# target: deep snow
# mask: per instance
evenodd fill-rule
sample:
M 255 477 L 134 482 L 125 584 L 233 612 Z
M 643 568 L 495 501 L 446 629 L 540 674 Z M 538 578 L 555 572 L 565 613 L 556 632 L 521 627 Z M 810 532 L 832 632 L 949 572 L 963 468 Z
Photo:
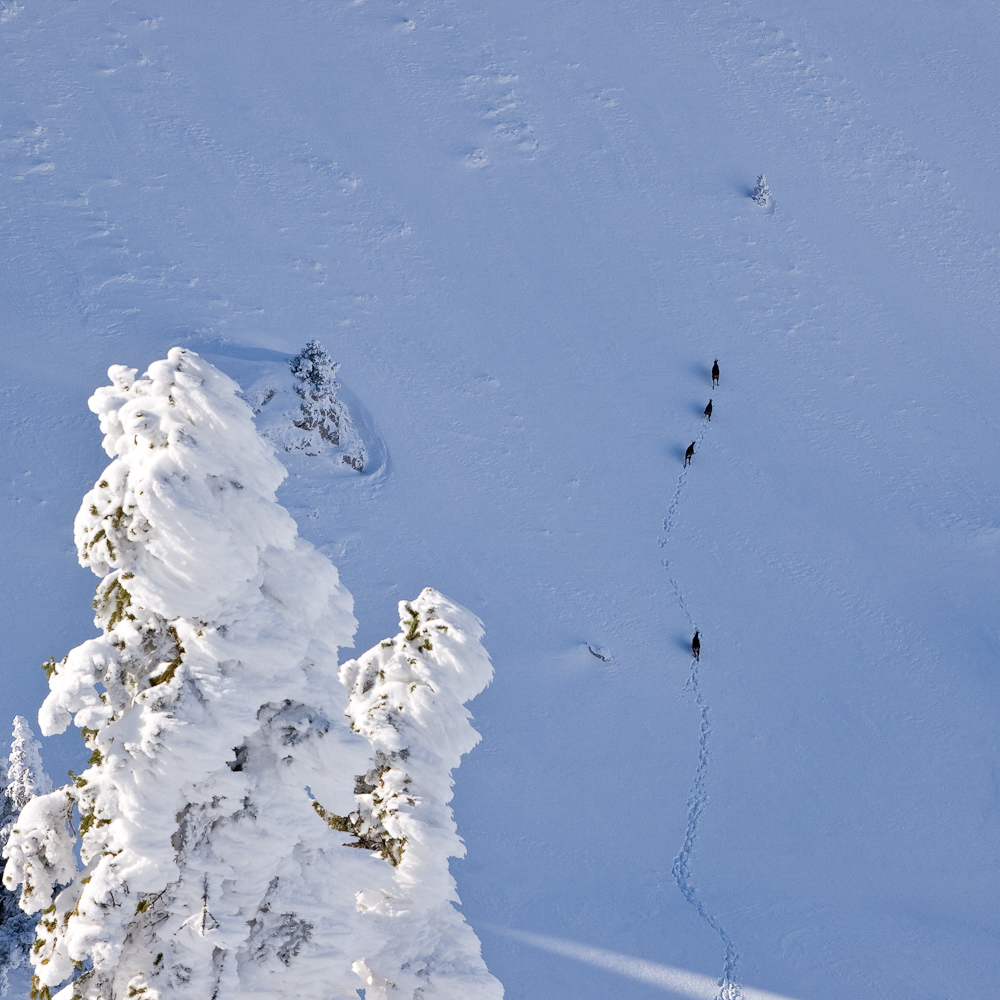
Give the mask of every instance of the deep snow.
M 84 402 L 114 362 L 142 368 L 176 343 L 194 348 L 246 385 L 316 336 L 343 365 L 338 376 L 373 461 L 370 475 L 328 478 L 296 456 L 281 496 L 306 536 L 332 557 L 356 602 L 359 653 L 395 629 L 395 602 L 432 584 L 483 618 L 496 680 L 471 706 L 484 740 L 457 772 L 455 814 L 469 857 L 453 866 L 465 912 L 510 999 L 697 994 L 724 974 L 727 939 L 739 981 L 796 1000 L 981 996 L 998 977 L 997 552 L 1000 536 L 996 369 L 1000 23 L 991 4 L 734 2 L 725 4 L 365 2 L 330 0 L 149 4 L 18 0 L 0 11 L 0 139 L 3 529 L 1 718 L 36 714 L 46 686 L 37 664 L 92 636 L 91 576 L 74 565 L 72 515 L 103 466 L 98 429 Z M 51 775 L 77 764 L 83 747 L 71 736 L 44 748 Z M 710 426 L 702 418 L 714 356 L 723 370 Z M 763 211 L 748 196 L 762 171 L 774 196 Z M 696 625 L 704 642 L 695 689 L 688 644 Z M 692 833 L 680 887 L 671 871 Z M 681 471 L 683 448 L 698 439 L 693 466 Z

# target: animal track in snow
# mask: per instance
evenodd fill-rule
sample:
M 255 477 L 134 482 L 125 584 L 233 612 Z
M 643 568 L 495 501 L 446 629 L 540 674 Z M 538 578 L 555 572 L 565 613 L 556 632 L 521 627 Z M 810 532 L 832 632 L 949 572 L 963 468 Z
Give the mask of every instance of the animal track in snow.
M 740 1000 L 743 996 L 738 983 L 739 956 L 731 939 L 725 929 L 699 898 L 690 868 L 691 858 L 695 847 L 700 819 L 708 803 L 707 777 L 710 760 L 709 745 L 712 731 L 709 708 L 704 699 L 699 680 L 699 660 L 692 658 L 691 673 L 685 688 L 693 694 L 700 718 L 698 761 L 688 800 L 688 816 L 683 844 L 674 859 L 671 871 L 676 884 L 685 898 L 709 927 L 719 935 L 725 947 L 724 967 L 716 1000 Z M 685 466 L 680 473 L 676 487 L 663 522 L 663 531 L 659 540 L 660 547 L 665 547 L 675 524 L 680 502 L 691 466 Z M 677 580 L 670 574 L 669 581 L 677 603 L 692 630 L 696 628 L 695 621 L 689 610 Z M 695 457 L 699 454 L 710 424 L 706 420 L 695 440 Z M 663 559 L 663 566 L 669 570 L 669 559 Z
M 488 155 L 484 150 L 477 148 L 465 156 L 463 161 L 466 166 L 473 169 L 480 169 L 490 165 L 491 161 Z
M 732 941 L 725 929 L 699 898 L 690 870 L 690 862 L 697 836 L 699 821 L 709 799 L 706 782 L 710 758 L 708 747 L 712 731 L 709 710 L 701 691 L 699 680 L 699 661 L 693 658 L 691 675 L 685 689 L 693 693 L 700 716 L 700 729 L 698 762 L 688 801 L 688 818 L 684 841 L 674 860 L 671 871 L 676 884 L 688 902 L 708 925 L 719 935 L 725 947 L 725 962 L 717 1000 L 739 1000 L 742 996 L 738 983 L 738 971 L 739 957 Z M 683 609 L 687 613 L 675 583 L 671 579 Z
M 516 89 L 518 76 L 497 63 L 493 51 L 486 48 L 483 52 L 483 64 L 478 71 L 465 77 L 460 88 L 465 96 L 479 104 L 482 120 L 486 122 L 492 122 L 492 139 L 510 146 L 529 159 L 533 158 L 539 146 L 534 127 L 522 117 L 525 102 Z

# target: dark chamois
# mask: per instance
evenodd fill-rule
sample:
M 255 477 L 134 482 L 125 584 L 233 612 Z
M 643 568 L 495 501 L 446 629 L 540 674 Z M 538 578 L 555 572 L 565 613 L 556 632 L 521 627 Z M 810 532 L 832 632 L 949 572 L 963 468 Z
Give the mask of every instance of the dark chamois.
M 713 405 L 711 398 L 704 410 L 704 416 L 708 419 L 709 423 L 712 415 Z
M 696 661 L 700 659 L 700 645 L 699 630 L 696 630 L 693 637 L 691 645 L 692 653 Z
M 715 359 L 712 370 L 712 381 L 713 387 L 717 387 L 719 383 L 720 370 L 719 369 L 718 359 Z
M 695 446 L 695 442 L 692 442 L 688 447 L 685 453 L 684 466 L 687 467 L 691 462 L 693 457 Z

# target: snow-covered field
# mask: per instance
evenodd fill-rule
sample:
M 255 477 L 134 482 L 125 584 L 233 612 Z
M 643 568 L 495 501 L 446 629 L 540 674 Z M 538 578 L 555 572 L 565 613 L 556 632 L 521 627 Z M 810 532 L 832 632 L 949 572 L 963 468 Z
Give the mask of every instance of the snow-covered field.
M 1000 418 L 997 392 L 1000 20 L 989 2 L 900 2 L 465 2 L 3 0 L 0 6 L 0 267 L 2 539 L 0 720 L 35 715 L 47 688 L 39 664 L 92 636 L 93 575 L 76 567 L 71 519 L 106 462 L 87 399 L 115 362 L 143 368 L 180 343 L 251 386 L 315 337 L 330 349 L 371 460 L 364 475 L 330 475 L 298 456 L 280 496 L 306 537 L 332 558 L 355 599 L 356 655 L 396 630 L 396 602 L 432 585 L 482 617 L 496 680 L 471 706 L 483 741 L 457 772 L 455 812 L 469 857 L 452 865 L 467 916 L 510 1000 L 707 997 L 726 973 L 751 997 L 947 1000 L 991 995 L 1000 974 L 998 729 Z M 55 779 L 86 755 L 75 735 L 46 742 L 45 765 Z M 765 208 L 748 197 L 762 171 L 774 195 Z M 688 650 L 695 627 L 703 634 L 697 671 Z M 708 370 L 718 356 L 722 382 L 713 395 Z

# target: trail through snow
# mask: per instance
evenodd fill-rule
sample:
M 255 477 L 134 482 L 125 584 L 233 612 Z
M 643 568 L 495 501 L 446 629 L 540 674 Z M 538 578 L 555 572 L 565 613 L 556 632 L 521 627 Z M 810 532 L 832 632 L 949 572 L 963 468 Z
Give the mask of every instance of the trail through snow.
M 717 917 L 710 912 L 699 895 L 691 870 L 691 858 L 695 849 L 699 821 L 709 801 L 707 782 L 710 761 L 709 746 L 711 735 L 710 709 L 704 698 L 699 678 L 700 659 L 692 656 L 690 677 L 683 690 L 692 692 L 699 715 L 698 761 L 687 804 L 687 821 L 683 844 L 674 859 L 671 871 L 676 884 L 687 901 L 704 921 L 722 939 L 725 949 L 723 974 L 718 984 L 717 1000 L 738 1000 L 742 996 L 738 979 L 739 957 L 732 939 Z M 663 524 L 663 532 L 659 541 L 661 548 L 668 546 L 688 475 L 695 467 L 693 462 L 682 469 Z M 677 579 L 671 573 L 669 580 L 678 605 L 692 630 L 700 628 L 688 607 Z M 695 460 L 699 457 L 711 424 L 711 420 L 705 419 L 695 440 Z M 665 557 L 662 564 L 669 571 L 670 561 Z

